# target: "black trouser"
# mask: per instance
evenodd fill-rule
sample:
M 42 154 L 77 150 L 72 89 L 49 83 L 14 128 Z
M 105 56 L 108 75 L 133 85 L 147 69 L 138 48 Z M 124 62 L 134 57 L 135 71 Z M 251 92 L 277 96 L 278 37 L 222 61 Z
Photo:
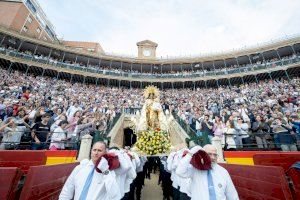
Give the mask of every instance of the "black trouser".
M 141 199 L 141 194 L 142 188 L 144 184 L 145 173 L 142 171 L 143 172 L 139 172 L 138 171 L 137 176 L 135 180 L 135 187 L 136 199 L 139 200 Z
M 135 180 L 130 184 L 129 199 L 130 200 L 134 200 L 134 195 L 135 197 L 134 193 L 135 195 Z
M 46 149 L 46 145 L 43 143 L 37 144 L 39 143 L 32 143 L 31 146 L 31 150 L 42 150 Z
M 121 200 L 130 200 L 129 197 L 129 192 L 125 193 L 125 194 Z
M 168 200 L 172 195 L 172 182 L 170 178 L 171 174 L 165 171 L 163 173 L 162 184 L 163 194 L 164 198 Z
M 134 183 L 133 181 L 130 185 L 130 191 L 126 193 L 125 194 L 123 198 L 120 200 L 134 200 Z
M 252 143 L 252 141 L 250 137 L 246 137 L 248 138 L 242 138 L 243 148 L 248 148 L 252 146 L 250 146 Z
M 185 193 L 180 192 L 180 200 L 190 200 L 191 198 Z
M 174 188 L 173 186 L 173 200 L 180 200 L 180 196 L 179 185 L 178 188 Z
M 150 176 L 151 172 L 151 168 L 152 169 L 150 165 L 150 163 L 151 162 L 147 161 L 144 166 L 143 168 L 145 175 L 146 178 L 150 179 L 151 178 L 151 174 Z

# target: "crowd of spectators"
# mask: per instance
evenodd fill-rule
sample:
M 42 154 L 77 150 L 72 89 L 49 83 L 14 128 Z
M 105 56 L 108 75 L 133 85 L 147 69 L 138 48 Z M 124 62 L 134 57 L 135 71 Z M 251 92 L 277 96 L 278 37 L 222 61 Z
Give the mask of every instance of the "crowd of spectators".
M 42 149 L 46 148 L 57 149 L 74 148 L 74 144 L 82 138 L 87 133 L 93 134 L 97 131 L 101 134 L 105 135 L 108 128 L 109 130 L 112 121 L 117 114 L 121 112 L 121 106 L 123 100 L 114 98 L 115 89 L 110 90 L 104 87 L 98 87 L 68 82 L 45 77 L 26 76 L 20 72 L 16 72 L 9 74 L 7 70 L 0 69 L 0 75 L 1 79 L 0 84 L 0 117 L 1 123 L 0 128 L 2 139 L 0 149 L 11 149 L 18 148 L 18 144 L 23 141 L 30 142 L 32 149 Z M 124 93 L 123 99 L 126 98 Z
M 166 91 L 167 101 L 171 105 L 177 105 L 173 108 L 178 115 L 184 121 L 200 136 L 207 135 L 210 139 L 214 136 L 220 137 L 223 142 L 224 148 L 233 150 L 240 148 L 254 147 L 268 149 L 281 149 L 285 151 L 296 150 L 300 140 L 300 113 L 299 106 L 300 102 L 299 89 L 300 79 L 295 78 L 289 81 L 285 80 L 274 80 L 262 81 L 259 83 L 252 83 L 239 86 L 227 87 L 220 87 L 217 89 L 197 89 L 196 91 L 180 90 L 174 90 Z
M 53 149 L 60 149 L 71 148 L 71 144 L 81 139 L 85 134 L 99 131 L 104 134 L 116 115 L 123 112 L 133 114 L 142 107 L 144 100 L 142 95 L 143 90 L 139 88 L 130 89 L 100 86 L 80 83 L 72 83 L 54 78 L 48 77 L 26 75 L 18 71 L 10 73 L 6 70 L 0 69 L 0 118 L 2 122 L 0 126 L 2 141 L 0 148 L 5 149 L 17 148 L 18 143 L 23 140 L 31 141 L 31 149 L 38 149 L 48 148 Z M 212 88 L 205 89 L 201 88 L 191 89 L 169 89 L 161 92 L 161 103 L 164 109 L 176 114 L 200 136 L 207 135 L 210 139 L 214 136 L 222 137 L 224 148 L 229 149 L 246 148 L 250 146 L 255 146 L 259 148 L 280 148 L 284 150 L 296 150 L 300 139 L 300 115 L 299 104 L 300 100 L 299 91 L 300 79 L 296 78 L 289 80 L 269 80 L 237 86 Z M 51 144 L 46 146 L 46 141 Z

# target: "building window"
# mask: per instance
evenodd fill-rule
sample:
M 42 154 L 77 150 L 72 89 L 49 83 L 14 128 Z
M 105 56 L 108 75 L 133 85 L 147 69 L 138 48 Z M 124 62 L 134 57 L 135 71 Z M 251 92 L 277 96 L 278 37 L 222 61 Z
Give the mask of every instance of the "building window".
M 42 29 L 38 28 L 36 29 L 37 33 L 40 33 L 42 31 L 40 30 Z
M 27 22 L 32 23 L 32 19 L 29 15 L 28 20 L 29 21 Z
M 37 10 L 36 9 L 32 2 L 29 0 L 27 0 L 26 3 L 26 4 L 31 11 L 35 13 L 36 13 Z
M 93 48 L 88 48 L 87 50 L 90 52 L 95 52 L 95 49 Z
M 27 32 L 28 31 L 28 27 L 26 26 L 24 26 L 23 29 L 24 32 Z
M 81 51 L 84 49 L 81 47 L 77 47 L 74 49 Z

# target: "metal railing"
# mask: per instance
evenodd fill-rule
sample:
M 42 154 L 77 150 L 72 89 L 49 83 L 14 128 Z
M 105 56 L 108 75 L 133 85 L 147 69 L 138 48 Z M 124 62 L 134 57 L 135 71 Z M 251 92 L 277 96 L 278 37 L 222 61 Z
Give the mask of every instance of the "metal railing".
M 115 125 L 120 118 L 122 114 L 123 113 L 116 113 L 115 117 L 109 122 L 106 130 L 106 135 L 109 134 L 109 133 Z
M 244 136 L 237 133 L 232 134 L 224 133 L 224 140 L 222 144 L 224 150 L 237 150 L 241 151 L 250 150 L 260 150 L 264 151 L 277 150 L 282 150 L 281 145 L 295 145 L 299 150 L 300 146 L 300 139 L 298 142 L 296 135 L 279 133 L 267 132 L 263 135 L 259 133 L 254 133 L 248 130 L 248 139 L 250 142 L 240 144 L 239 139 L 238 138 Z M 189 146 L 189 142 L 192 141 L 198 145 L 203 146 L 210 143 L 207 132 L 202 132 L 202 136 L 198 136 L 195 130 L 192 129 L 190 125 L 186 123 L 186 121 L 179 117 L 176 112 L 173 111 L 172 114 L 174 118 L 186 133 L 188 134 L 189 138 L 186 138 L 187 147 Z M 290 143 L 286 144 L 286 143 L 280 141 L 279 137 L 283 137 L 291 137 L 288 139 L 294 140 L 294 143 Z M 256 143 L 256 137 L 266 138 L 266 143 L 260 144 Z M 232 139 L 236 142 L 232 145 L 228 143 L 230 137 Z
M 222 146 L 224 150 L 228 150 L 249 151 L 258 151 L 256 150 L 263 151 L 283 150 L 281 145 L 285 145 L 290 146 L 295 145 L 293 146 L 297 148 L 295 149 L 300 149 L 300 142 L 297 138 L 296 134 L 287 133 L 283 133 L 265 132 L 264 134 L 251 132 L 252 131 L 248 131 L 248 135 L 247 140 L 249 140 L 245 143 L 240 144 L 240 142 L 238 142 L 238 138 L 246 135 L 232 134 L 225 133 L 223 137 L 224 137 L 224 141 L 222 142 Z M 259 144 L 256 141 L 256 137 L 258 137 L 265 140 L 266 141 Z M 280 141 L 282 137 L 288 137 L 284 139 L 288 139 L 292 142 L 288 142 Z M 229 139 L 228 140 L 229 137 L 235 141 L 235 143 L 233 144 L 228 143 Z
M 210 143 L 208 137 L 208 136 L 205 132 L 202 136 L 198 136 L 196 133 L 196 131 L 191 128 L 189 124 L 187 124 L 184 120 L 179 117 L 175 111 L 173 111 L 172 114 L 174 118 L 185 132 L 186 132 L 189 137 L 190 138 L 186 138 L 186 143 L 189 148 L 189 144 L 191 141 L 198 145 L 203 146 Z

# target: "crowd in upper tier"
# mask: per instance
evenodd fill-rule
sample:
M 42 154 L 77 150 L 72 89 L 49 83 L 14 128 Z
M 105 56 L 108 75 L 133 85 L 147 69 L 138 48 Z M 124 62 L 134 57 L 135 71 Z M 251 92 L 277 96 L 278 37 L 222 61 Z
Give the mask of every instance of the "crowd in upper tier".
M 230 64 L 226 63 L 218 64 L 213 64 L 209 67 L 203 67 L 201 63 L 195 64 L 192 66 L 184 66 L 177 70 L 171 67 L 168 71 L 164 67 L 156 66 L 148 66 L 147 69 L 141 67 L 137 70 L 132 68 L 125 68 L 121 66 L 112 66 L 100 64 L 100 62 L 94 63 L 90 62 L 84 63 L 81 61 L 73 60 L 69 60 L 66 58 L 60 58 L 55 55 L 44 55 L 40 53 L 35 53 L 31 51 L 27 50 L 22 51 L 12 47 L 13 46 L 2 45 L 0 48 L 0 52 L 8 53 L 12 53 L 15 55 L 21 56 L 27 59 L 40 61 L 51 64 L 57 66 L 63 65 L 67 67 L 72 67 L 77 69 L 86 70 L 91 70 L 98 73 L 111 74 L 116 75 L 127 74 L 143 76 L 167 77 L 196 76 L 212 75 L 220 73 L 225 74 L 236 73 L 242 71 L 248 71 L 253 68 L 266 65 L 267 66 L 274 67 L 282 65 L 282 62 L 285 61 L 292 63 L 296 59 L 300 59 L 300 53 L 298 52 L 291 54 L 287 56 L 280 57 L 276 56 L 269 59 L 257 58 L 250 62 L 246 64 L 241 64 L 237 61 Z M 150 71 L 149 67 L 152 69 Z
M 104 134 L 110 127 L 115 116 L 122 112 L 133 113 L 140 109 L 144 102 L 143 90 L 138 88 L 122 88 L 99 86 L 80 83 L 73 83 L 49 77 L 26 75 L 18 71 L 10 72 L 1 68 L 0 73 L 0 117 L 2 121 L 0 128 L 2 138 L 1 149 L 17 148 L 21 140 L 32 141 L 31 149 L 42 149 L 46 148 L 59 149 L 71 148 L 70 144 L 79 140 L 87 133 L 93 134 L 98 131 Z M 294 78 L 290 80 L 269 80 L 237 86 L 212 88 L 180 89 L 161 90 L 161 103 L 164 109 L 177 115 L 200 136 L 207 136 L 211 139 L 214 135 L 220 137 L 223 141 L 224 148 L 232 149 L 252 147 L 272 149 L 276 148 L 288 151 L 297 149 L 300 138 L 300 111 L 299 107 L 300 99 L 299 90 L 300 78 Z M 51 145 L 46 145 L 48 140 Z

